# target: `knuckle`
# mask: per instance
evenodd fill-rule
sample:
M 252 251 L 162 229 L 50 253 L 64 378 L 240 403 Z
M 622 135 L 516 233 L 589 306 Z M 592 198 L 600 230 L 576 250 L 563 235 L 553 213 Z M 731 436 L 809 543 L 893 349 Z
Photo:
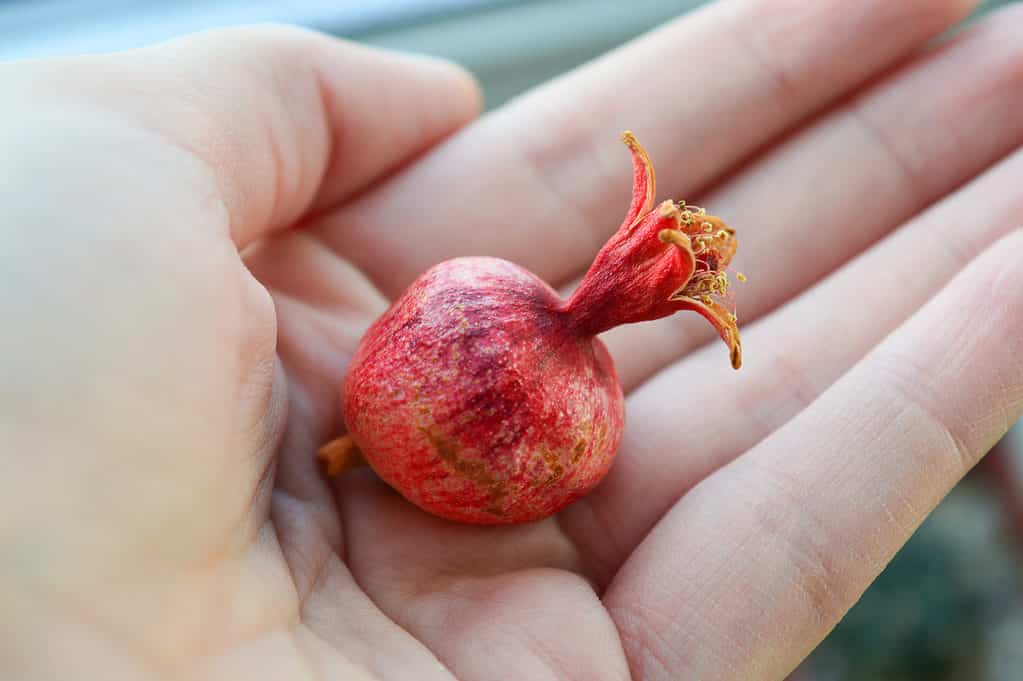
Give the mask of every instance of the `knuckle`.
M 789 587 L 796 593 L 797 600 L 802 602 L 813 624 L 817 627 L 832 625 L 840 619 L 855 597 L 842 587 L 849 582 L 839 566 L 841 562 L 833 553 L 835 546 L 833 540 L 835 533 L 826 521 L 826 512 L 807 498 L 806 490 L 798 480 L 789 477 L 777 469 L 763 469 L 758 471 L 758 479 L 772 488 L 772 493 L 752 508 L 752 532 L 776 549 L 781 561 L 781 571 Z M 847 538 L 846 546 L 857 546 L 856 538 Z
M 916 444 L 915 449 L 928 452 L 927 457 L 933 461 L 943 462 L 942 469 L 949 468 L 958 476 L 964 474 L 976 463 L 978 455 L 970 445 L 964 427 L 968 422 L 955 416 L 955 405 L 945 399 L 945 376 L 933 376 L 935 372 L 911 353 L 889 351 L 877 355 L 871 363 L 871 371 L 877 376 L 880 394 L 888 394 L 890 404 L 897 406 L 886 419 L 891 428 L 908 415 L 913 425 L 909 441 Z

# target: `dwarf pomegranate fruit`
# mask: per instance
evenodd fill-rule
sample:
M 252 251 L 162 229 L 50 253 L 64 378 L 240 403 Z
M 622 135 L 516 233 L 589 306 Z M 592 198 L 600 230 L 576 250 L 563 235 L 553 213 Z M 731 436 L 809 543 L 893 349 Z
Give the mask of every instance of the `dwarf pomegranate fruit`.
M 332 473 L 348 467 L 361 454 L 378 475 L 418 507 L 447 519 L 484 524 L 523 522 L 547 517 L 591 490 L 608 471 L 621 438 L 624 421 L 624 399 L 611 357 L 596 335 L 617 325 L 661 318 L 680 310 L 692 310 L 706 317 L 729 346 L 732 366 L 740 367 L 741 351 L 735 316 L 722 304 L 730 282 L 725 271 L 738 245 L 732 229 L 702 209 L 668 200 L 654 208 L 654 170 L 646 153 L 630 132 L 622 135 L 632 154 L 634 169 L 633 200 L 622 225 L 601 250 L 575 293 L 566 302 L 541 279 L 511 262 L 485 257 L 457 258 L 435 266 L 420 277 L 366 333 L 350 365 L 342 388 L 343 418 L 350 434 L 320 450 Z

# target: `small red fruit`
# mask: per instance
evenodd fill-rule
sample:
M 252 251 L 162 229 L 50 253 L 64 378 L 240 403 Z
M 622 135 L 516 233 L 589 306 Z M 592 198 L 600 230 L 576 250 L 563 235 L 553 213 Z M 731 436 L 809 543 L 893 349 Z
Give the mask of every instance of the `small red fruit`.
M 617 325 L 661 318 L 680 310 L 694 310 L 708 319 L 728 345 L 733 366 L 740 367 L 741 351 L 735 316 L 721 303 L 729 284 L 725 271 L 738 245 L 732 229 L 702 209 L 668 200 L 654 208 L 655 173 L 647 155 L 630 132 L 622 136 L 632 153 L 634 169 L 633 199 L 624 223 L 600 251 L 581 284 L 567 302 L 539 278 L 515 264 L 495 258 L 465 257 L 444 262 L 423 273 L 365 334 L 348 370 L 342 390 L 343 414 L 349 435 L 321 450 L 331 473 L 348 467 L 357 448 L 376 473 L 410 501 L 428 512 L 453 520 L 483 524 L 514 523 L 546 518 L 591 490 L 607 473 L 620 441 L 624 423 L 624 398 L 611 357 L 596 335 Z

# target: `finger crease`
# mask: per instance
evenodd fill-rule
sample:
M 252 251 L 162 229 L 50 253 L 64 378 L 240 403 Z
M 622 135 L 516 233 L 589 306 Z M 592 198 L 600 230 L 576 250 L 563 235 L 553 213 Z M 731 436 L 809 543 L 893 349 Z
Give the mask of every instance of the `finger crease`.
M 868 138 L 872 140 L 902 177 L 908 189 L 912 205 L 915 209 L 923 206 L 926 202 L 924 197 L 931 193 L 925 191 L 926 176 L 914 165 L 908 157 L 901 153 L 891 136 L 879 125 L 875 123 L 865 111 L 862 103 L 854 103 L 849 105 L 845 111 L 854 123 Z

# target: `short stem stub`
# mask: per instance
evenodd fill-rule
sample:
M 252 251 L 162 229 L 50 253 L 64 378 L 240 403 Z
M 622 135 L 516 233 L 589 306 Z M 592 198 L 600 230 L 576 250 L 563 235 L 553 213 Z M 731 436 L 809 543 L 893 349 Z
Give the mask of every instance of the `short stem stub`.
M 346 434 L 327 443 L 318 450 L 317 457 L 324 462 L 326 472 L 328 476 L 338 476 L 349 470 L 363 465 L 367 463 L 360 450 L 350 435 Z

